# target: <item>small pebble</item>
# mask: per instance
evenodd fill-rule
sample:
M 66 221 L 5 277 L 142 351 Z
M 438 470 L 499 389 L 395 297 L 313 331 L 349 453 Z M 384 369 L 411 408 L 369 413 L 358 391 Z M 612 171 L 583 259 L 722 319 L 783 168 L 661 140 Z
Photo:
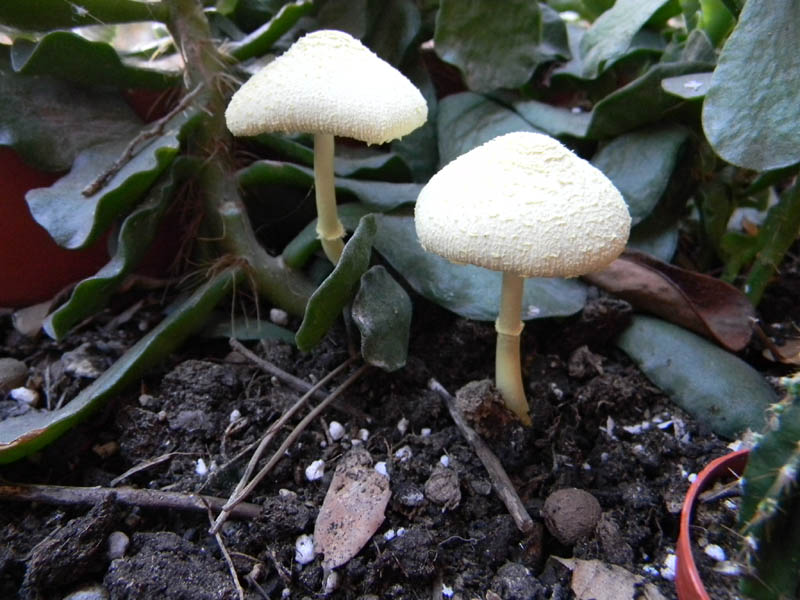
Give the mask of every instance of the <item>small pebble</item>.
M 235 410 L 232 410 L 229 416 L 229 423 L 233 423 L 240 419 L 242 415 L 241 416 L 241 412 L 237 409 L 233 409 Z
M 449 456 L 445 455 L 442 455 L 439 460 L 440 464 L 445 467 L 449 467 L 450 461 Z
M 339 575 L 336 571 L 331 571 L 328 575 L 325 581 L 324 592 L 322 592 L 326 595 L 334 592 L 338 588 L 339 582 Z
M 325 462 L 320 459 L 312 462 L 305 470 L 305 476 L 308 481 L 313 481 L 321 479 L 324 475 Z
M 393 540 L 396 535 L 396 533 L 394 529 L 389 529 L 383 535 L 384 539 L 387 541 Z
M 108 545 L 107 555 L 110 560 L 121 558 L 124 556 L 130 542 L 129 538 L 123 531 L 115 531 L 108 535 L 107 543 Z
M 36 405 L 38 401 L 38 394 L 35 390 L 25 387 L 18 387 L 10 390 L 10 397 L 14 400 L 18 402 L 32 406 Z
M 422 428 L 420 431 L 420 435 L 423 437 L 427 437 L 430 436 L 432 431 L 431 428 Z
M 380 461 L 376 463 L 375 462 L 374 468 L 377 472 L 386 477 L 389 478 L 389 474 L 387 470 L 387 466 L 385 461 Z
M 4 393 L 19 386 L 23 385 L 27 377 L 27 368 L 24 362 L 11 358 L 0 358 L 0 394 Z
M 295 561 L 299 564 L 304 565 L 313 561 L 315 555 L 313 537 L 307 534 L 303 534 L 296 539 L 295 550 Z
M 725 561 L 727 558 L 726 554 L 723 548 L 716 544 L 708 544 L 704 549 L 705 554 L 718 562 Z
M 405 418 L 401 418 L 399 422 L 397 424 L 397 430 L 403 435 L 407 432 L 409 425 L 409 420 Z
M 660 571 L 661 577 L 667 580 L 672 581 L 674 580 L 676 575 L 677 557 L 673 554 L 668 554 L 664 562 L 664 566 Z
M 404 445 L 396 451 L 394 455 L 397 460 L 401 462 L 406 462 L 412 457 L 413 453 L 411 449 L 408 445 Z
M 328 432 L 331 438 L 335 441 L 337 441 L 343 438 L 345 433 L 345 429 L 342 424 L 337 421 L 330 421 L 328 428 Z
M 109 596 L 108 591 L 102 585 L 92 584 L 91 585 L 84 587 L 69 594 L 62 599 L 64 600 L 108 600 Z
M 269 315 L 270 321 L 275 324 L 284 327 L 288 325 L 289 321 L 289 317 L 287 312 L 281 309 L 277 308 L 271 308 Z
M 368 439 L 370 434 L 368 430 L 363 428 L 360 428 L 358 432 L 358 437 L 362 442 L 366 442 Z
M 550 494 L 545 501 L 542 511 L 547 530 L 563 544 L 571 546 L 581 538 L 592 534 L 601 516 L 601 508 L 597 499 L 589 493 L 583 490 L 575 488 L 563 488 Z
M 196 462 L 195 469 L 195 473 L 199 476 L 203 477 L 207 475 L 209 470 L 205 462 L 202 458 L 198 458 Z
M 445 598 L 450 598 L 454 595 L 454 591 L 453 588 L 443 583 L 442 588 L 442 596 Z

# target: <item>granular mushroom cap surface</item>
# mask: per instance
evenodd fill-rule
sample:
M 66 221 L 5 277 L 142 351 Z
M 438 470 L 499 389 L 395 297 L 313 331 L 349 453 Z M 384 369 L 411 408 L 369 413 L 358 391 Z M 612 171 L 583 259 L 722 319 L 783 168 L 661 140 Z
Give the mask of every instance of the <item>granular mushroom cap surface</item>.
M 321 30 L 306 35 L 248 80 L 233 96 L 226 111 L 227 126 L 234 135 L 255 135 L 267 132 L 298 132 L 328 134 L 353 138 L 372 144 L 380 144 L 403 136 L 422 125 L 427 118 L 427 104 L 418 89 L 401 73 L 347 33 L 331 30 Z
M 603 173 L 549 136 L 530 132 L 516 132 L 497 137 L 457 158 L 432 177 L 420 194 L 414 211 L 417 234 L 423 247 L 454 262 L 472 264 L 495 270 L 515 273 L 524 277 L 572 277 L 603 269 L 623 251 L 628 238 L 631 221 L 627 206 L 620 193 Z

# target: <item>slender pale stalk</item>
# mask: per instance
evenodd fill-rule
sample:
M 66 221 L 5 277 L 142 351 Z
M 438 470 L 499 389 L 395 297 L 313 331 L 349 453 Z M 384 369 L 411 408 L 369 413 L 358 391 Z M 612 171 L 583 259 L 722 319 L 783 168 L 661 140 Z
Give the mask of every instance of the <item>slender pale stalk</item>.
M 531 425 L 521 373 L 520 346 L 520 336 L 524 326 L 521 314 L 524 279 L 516 274 L 503 272 L 501 302 L 498 318 L 495 323 L 497 334 L 496 359 L 496 386 L 502 395 L 507 407 L 517 415 L 523 424 Z
M 318 218 L 316 230 L 325 254 L 335 266 L 338 262 L 344 246 L 342 238 L 346 235 L 344 228 L 338 217 L 335 192 L 333 163 L 334 157 L 334 138 L 332 134 L 314 134 L 314 169 L 316 204 Z

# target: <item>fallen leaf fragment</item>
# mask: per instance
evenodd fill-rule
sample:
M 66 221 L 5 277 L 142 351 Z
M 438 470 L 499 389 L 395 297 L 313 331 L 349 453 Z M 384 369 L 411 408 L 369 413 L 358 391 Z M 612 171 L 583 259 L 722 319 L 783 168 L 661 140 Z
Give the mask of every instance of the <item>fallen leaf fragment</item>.
M 610 564 L 597 560 L 588 560 L 556 558 L 572 571 L 571 587 L 578 600 L 629 600 L 633 598 L 644 600 L 666 600 L 655 585 L 646 582 L 644 578 L 616 565 Z
M 314 535 L 315 551 L 324 555 L 322 566 L 327 570 L 335 568 L 347 562 L 358 553 L 374 534 L 384 520 L 384 513 L 391 494 L 388 478 L 375 470 L 371 456 L 365 449 L 357 447 L 346 454 L 340 461 L 336 468 L 315 524 Z
M 604 270 L 584 276 L 586 280 L 631 303 L 635 308 L 655 315 L 713 340 L 728 350 L 736 352 L 747 346 L 752 335 L 752 326 L 755 310 L 748 298 L 734 286 L 713 277 L 683 269 L 661 261 L 645 253 L 627 249 L 622 255 Z

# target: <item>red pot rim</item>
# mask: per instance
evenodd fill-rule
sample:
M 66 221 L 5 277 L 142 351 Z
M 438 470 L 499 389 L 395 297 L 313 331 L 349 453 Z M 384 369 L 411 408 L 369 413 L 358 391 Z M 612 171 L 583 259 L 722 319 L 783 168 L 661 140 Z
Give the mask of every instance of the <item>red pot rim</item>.
M 679 600 L 711 600 L 704 586 L 697 569 L 691 550 L 691 537 L 690 528 L 693 517 L 694 507 L 698 496 L 717 481 L 727 475 L 739 476 L 744 471 L 750 451 L 746 449 L 731 453 L 716 459 L 707 465 L 700 473 L 690 487 L 686 495 L 682 508 L 680 522 L 679 536 L 676 551 L 677 560 L 676 579 L 676 587 Z

